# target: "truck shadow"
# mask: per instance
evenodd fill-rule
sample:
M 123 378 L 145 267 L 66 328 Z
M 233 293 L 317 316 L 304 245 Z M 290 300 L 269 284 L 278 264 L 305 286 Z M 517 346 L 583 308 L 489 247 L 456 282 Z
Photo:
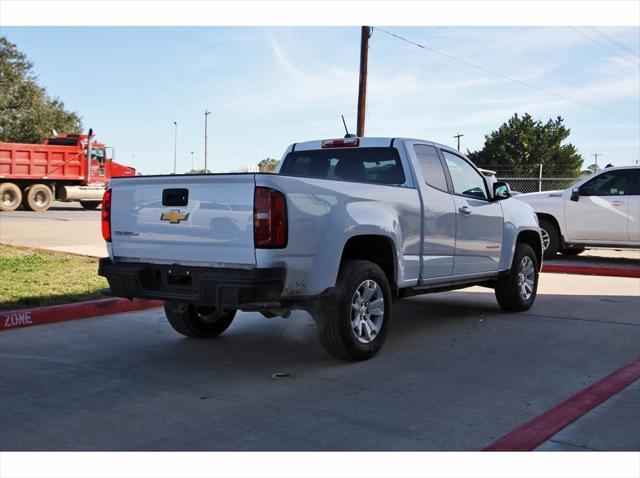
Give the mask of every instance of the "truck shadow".
M 288 319 L 277 318 L 268 320 L 256 314 L 239 314 L 235 322 L 223 336 L 211 341 L 196 341 L 179 337 L 167 325 L 163 326 L 167 341 L 154 352 L 160 355 L 188 357 L 207 363 L 206 367 L 230 366 L 241 373 L 251 374 L 265 368 L 318 370 L 339 367 L 358 367 L 364 369 L 375 366 L 376 361 L 388 359 L 390 355 L 402 356 L 405 347 L 431 346 L 440 342 L 454 341 L 463 336 L 472 336 L 475 329 L 510 322 L 509 327 L 517 327 L 523 321 L 541 324 L 540 319 L 602 322 L 605 318 L 601 311 L 607 308 L 613 323 L 640 326 L 640 315 L 632 311 L 640 312 L 640 297 L 620 296 L 588 296 L 594 307 L 585 306 L 585 295 L 540 294 L 533 308 L 524 313 L 506 313 L 499 308 L 491 291 L 483 292 L 456 292 L 430 295 L 403 300 L 392 307 L 393 316 L 389 335 L 380 356 L 366 362 L 348 363 L 328 356 L 319 342 L 314 321 L 305 312 L 296 312 Z

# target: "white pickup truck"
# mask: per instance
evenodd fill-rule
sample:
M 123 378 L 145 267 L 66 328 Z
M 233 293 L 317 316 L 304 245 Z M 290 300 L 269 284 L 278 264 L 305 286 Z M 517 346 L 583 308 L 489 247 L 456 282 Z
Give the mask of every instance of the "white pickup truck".
M 101 260 L 99 273 L 108 279 L 112 296 L 164 300 L 167 319 L 178 332 L 190 337 L 215 337 L 229 326 L 237 310 L 258 311 L 268 317 L 287 316 L 292 309 L 308 310 L 315 320 L 321 341 L 331 355 L 356 361 L 372 357 L 381 347 L 389 329 L 392 302 L 413 295 L 457 289 L 478 284 L 494 288 L 499 305 L 505 310 L 526 311 L 534 302 L 542 259 L 542 242 L 537 220 L 532 208 L 510 197 L 508 185 L 498 182 L 491 184 L 466 157 L 446 146 L 416 139 L 350 137 L 297 143 L 287 149 L 276 174 L 259 173 L 159 176 L 112 179 L 103 203 L 102 228 L 110 256 Z
M 517 199 L 532 206 L 539 219 L 543 241 L 544 259 L 552 259 L 558 251 L 565 255 L 578 255 L 587 248 L 640 248 L 640 166 L 627 166 L 625 167 L 607 168 L 589 176 L 567 190 L 553 191 L 518 195 Z

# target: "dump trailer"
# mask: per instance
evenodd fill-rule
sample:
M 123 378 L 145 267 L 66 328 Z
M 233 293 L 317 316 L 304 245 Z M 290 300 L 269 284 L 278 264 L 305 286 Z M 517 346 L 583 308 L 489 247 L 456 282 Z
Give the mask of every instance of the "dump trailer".
M 65 202 L 78 202 L 86 209 L 94 209 L 99 206 L 109 181 L 113 177 L 135 176 L 135 169 L 115 162 L 109 158 L 104 144 L 94 141 L 91 129 L 87 135 L 59 134 L 47 139 L 41 144 L 29 144 L 0 142 L 0 211 L 13 211 L 22 205 L 25 209 L 33 211 L 46 211 L 54 199 Z

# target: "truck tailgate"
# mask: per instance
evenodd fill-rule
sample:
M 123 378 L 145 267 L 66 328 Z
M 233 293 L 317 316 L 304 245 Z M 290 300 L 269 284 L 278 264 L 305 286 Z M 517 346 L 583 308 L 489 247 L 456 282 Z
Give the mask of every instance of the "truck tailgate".
M 112 255 L 117 259 L 163 263 L 220 265 L 227 267 L 256 265 L 253 231 L 253 209 L 255 178 L 253 174 L 212 174 L 206 175 L 163 176 L 113 179 L 111 183 L 112 191 L 111 221 L 112 239 Z M 185 201 L 184 192 L 188 195 Z

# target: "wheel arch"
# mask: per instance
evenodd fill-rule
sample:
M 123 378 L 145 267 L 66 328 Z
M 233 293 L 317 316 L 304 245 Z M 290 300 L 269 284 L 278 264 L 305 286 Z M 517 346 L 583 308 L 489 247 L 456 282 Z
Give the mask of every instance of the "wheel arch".
M 554 224 L 558 231 L 560 242 L 560 247 L 565 247 L 565 242 L 564 238 L 563 231 L 558 220 L 554 215 L 547 213 L 540 213 L 536 212 L 538 219 L 544 219 L 549 221 Z
M 532 230 L 524 230 L 519 232 L 518 237 L 517 235 L 516 243 L 523 243 L 527 244 L 531 246 L 535 253 L 539 268 L 541 267 L 543 258 L 542 245 L 540 234 L 536 231 Z
M 377 264 L 384 272 L 388 280 L 395 297 L 397 289 L 398 265 L 396 245 L 389 236 L 374 234 L 363 234 L 353 236 L 348 239 L 343 247 L 340 262 L 341 265 L 345 260 L 366 260 Z

